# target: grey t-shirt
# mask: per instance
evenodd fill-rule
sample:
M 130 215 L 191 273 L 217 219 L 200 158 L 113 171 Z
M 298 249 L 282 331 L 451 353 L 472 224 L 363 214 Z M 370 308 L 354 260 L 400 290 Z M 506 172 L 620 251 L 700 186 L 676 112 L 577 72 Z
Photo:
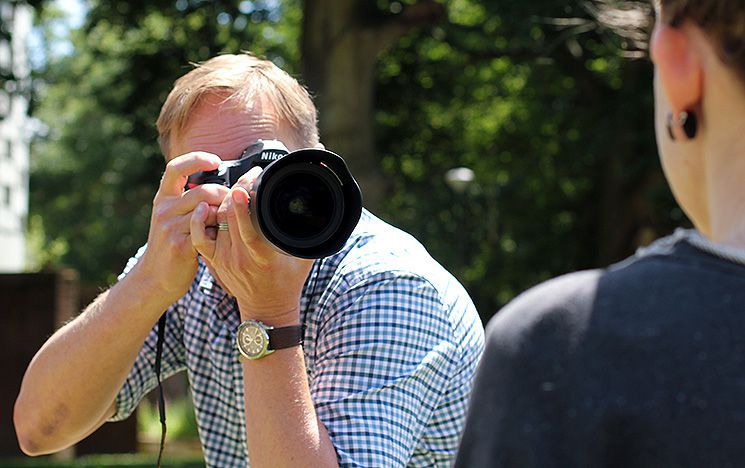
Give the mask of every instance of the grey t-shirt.
M 544 283 L 518 297 L 494 317 L 487 329 L 487 346 L 480 365 L 456 467 L 583 467 L 587 466 L 628 467 L 724 467 L 745 465 L 745 262 L 742 252 L 714 247 L 693 231 L 681 231 L 654 244 L 622 263 L 609 268 L 571 274 Z

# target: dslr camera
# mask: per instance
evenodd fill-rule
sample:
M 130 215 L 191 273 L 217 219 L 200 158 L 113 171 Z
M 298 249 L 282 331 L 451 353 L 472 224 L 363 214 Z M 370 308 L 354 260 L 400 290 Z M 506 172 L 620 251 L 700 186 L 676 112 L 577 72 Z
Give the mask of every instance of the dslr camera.
M 311 259 L 325 257 L 336 253 L 342 248 L 359 221 L 362 207 L 362 195 L 359 187 L 344 161 L 339 155 L 324 149 L 308 148 L 290 152 L 279 140 L 259 140 L 244 151 L 239 159 L 223 161 L 216 170 L 199 172 L 188 177 L 186 189 L 210 182 L 232 187 L 241 176 L 256 166 L 264 168 L 253 185 L 254 194 L 251 199 L 250 218 L 255 229 L 267 241 L 278 250 L 292 256 Z

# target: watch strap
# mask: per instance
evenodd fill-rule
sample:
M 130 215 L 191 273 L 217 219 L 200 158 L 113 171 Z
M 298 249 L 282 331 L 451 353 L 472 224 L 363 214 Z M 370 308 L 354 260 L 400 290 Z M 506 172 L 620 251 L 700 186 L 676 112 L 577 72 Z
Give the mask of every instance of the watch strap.
M 303 330 L 301 325 L 295 325 L 293 326 L 289 326 L 269 329 L 267 331 L 269 338 L 269 350 L 275 350 L 287 348 L 303 344 Z

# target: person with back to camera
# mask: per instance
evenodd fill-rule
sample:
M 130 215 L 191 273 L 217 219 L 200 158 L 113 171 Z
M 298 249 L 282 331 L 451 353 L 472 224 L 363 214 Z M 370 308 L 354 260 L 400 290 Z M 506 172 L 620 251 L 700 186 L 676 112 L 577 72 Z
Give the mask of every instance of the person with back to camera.
M 305 88 L 271 62 L 242 53 L 211 58 L 176 81 L 157 122 L 161 147 L 168 162 L 154 203 L 148 242 L 129 262 L 118 282 L 48 340 L 29 365 L 15 406 L 14 422 L 22 449 L 31 456 L 58 451 L 84 438 L 106 421 L 127 418 L 145 394 L 157 385 L 155 362 L 158 318 L 166 311 L 162 367 L 164 377 L 187 370 L 206 465 L 220 467 L 338 466 L 450 466 L 465 417 L 472 377 L 483 346 L 483 328 L 471 300 L 460 284 L 430 257 L 416 240 L 364 211 L 356 228 L 338 253 L 313 261 L 279 253 L 259 236 L 250 221 L 249 205 L 260 168 L 251 169 L 230 188 L 209 182 L 184 190 L 190 174 L 215 170 L 223 160 L 234 160 L 258 141 L 280 140 L 290 150 L 319 147 L 315 109 Z M 268 331 L 271 353 L 251 351 L 255 336 L 242 331 L 274 326 L 287 334 Z
M 600 466 L 637 467 L 742 467 L 745 458 L 745 4 L 742 0 L 658 0 L 654 5 L 657 18 L 649 46 L 655 69 L 656 135 L 664 172 L 677 200 L 693 222 L 695 230 L 681 230 L 638 251 L 632 258 L 606 269 L 573 273 L 544 283 L 519 296 L 495 316 L 487 327 L 486 348 L 477 375 L 456 467 L 577 467 Z

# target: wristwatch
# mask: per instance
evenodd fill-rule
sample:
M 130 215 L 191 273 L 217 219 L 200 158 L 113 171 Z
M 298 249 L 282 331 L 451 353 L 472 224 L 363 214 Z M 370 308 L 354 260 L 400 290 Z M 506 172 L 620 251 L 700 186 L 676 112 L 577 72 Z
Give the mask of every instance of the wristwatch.
M 247 320 L 240 324 L 236 333 L 236 342 L 237 348 L 241 355 L 251 360 L 260 359 L 274 352 L 275 350 L 287 348 L 302 344 L 302 327 L 298 325 L 276 328 L 254 320 Z

